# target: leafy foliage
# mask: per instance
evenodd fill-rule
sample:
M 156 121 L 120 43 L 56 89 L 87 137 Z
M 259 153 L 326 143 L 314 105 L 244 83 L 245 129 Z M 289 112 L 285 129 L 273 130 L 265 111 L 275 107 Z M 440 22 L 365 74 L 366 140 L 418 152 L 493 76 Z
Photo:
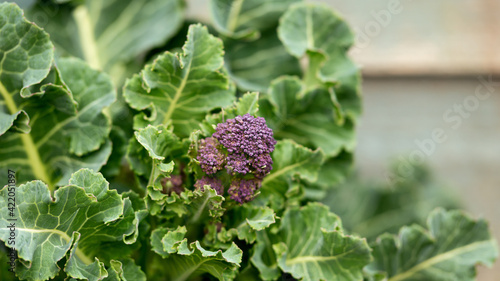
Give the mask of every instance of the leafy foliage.
M 0 3 L 0 181 L 7 185 L 0 189 L 0 241 L 0 261 L 5 265 L 8 251 L 17 250 L 18 260 L 15 275 L 0 273 L 0 280 L 161 280 L 308 280 L 444 280 L 473 280 L 477 263 L 491 265 L 499 253 L 483 219 L 476 221 L 458 211 L 435 210 L 428 219 L 428 230 L 418 225 L 403 227 L 398 237 L 381 232 L 394 232 L 404 224 L 423 223 L 423 214 L 437 206 L 456 207 L 451 201 L 443 201 L 426 179 L 398 183 L 395 191 L 340 186 L 350 171 L 356 141 L 354 132 L 361 110 L 359 69 L 346 55 L 355 38 L 344 19 L 325 6 L 294 0 L 211 0 L 212 26 L 184 21 L 184 0 L 72 0 L 34 1 L 23 1 L 26 17 L 15 3 Z
M 427 222 L 428 230 L 416 225 L 401 228 L 398 237 L 386 234 L 379 236 L 373 246 L 375 262 L 368 267 L 370 271 L 384 271 L 389 281 L 422 279 L 429 280 L 473 280 L 476 274 L 474 266 L 479 263 L 491 265 L 498 255 L 498 247 L 496 242 L 489 233 L 487 223 L 483 220 L 475 221 L 468 216 L 459 211 L 453 211 L 447 212 L 441 209 L 436 209 L 429 217 Z

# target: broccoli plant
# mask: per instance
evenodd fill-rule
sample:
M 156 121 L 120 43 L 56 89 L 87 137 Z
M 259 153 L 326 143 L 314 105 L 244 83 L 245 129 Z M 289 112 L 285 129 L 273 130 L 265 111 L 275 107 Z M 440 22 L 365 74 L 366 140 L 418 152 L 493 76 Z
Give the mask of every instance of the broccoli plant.
M 398 235 L 386 233 L 367 239 L 354 232 L 356 219 L 345 223 L 322 202 L 337 202 L 333 199 L 351 169 L 355 140 L 355 128 L 361 113 L 360 71 L 347 54 L 355 38 L 345 21 L 328 7 L 298 0 L 210 0 L 212 22 L 204 24 L 183 19 L 186 5 L 182 0 L 71 0 L 31 1 L 0 3 L 0 183 L 0 241 L 0 280 L 178 280 L 474 280 L 476 264 L 492 265 L 499 252 L 484 220 L 476 220 L 459 211 L 438 209 L 431 212 L 426 225 L 403 226 Z M 358 208 L 354 202 L 342 201 L 331 208 L 343 207 Z

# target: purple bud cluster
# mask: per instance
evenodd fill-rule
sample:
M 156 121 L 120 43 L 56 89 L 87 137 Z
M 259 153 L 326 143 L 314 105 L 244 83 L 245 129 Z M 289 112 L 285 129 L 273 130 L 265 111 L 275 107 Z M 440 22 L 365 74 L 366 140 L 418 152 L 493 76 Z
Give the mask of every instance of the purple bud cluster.
M 254 197 L 257 190 L 260 188 L 262 179 L 271 171 L 273 162 L 271 156 L 277 142 L 273 136 L 273 131 L 267 126 L 264 118 L 260 117 L 254 117 L 249 114 L 245 114 L 218 124 L 212 137 L 207 138 L 200 141 L 197 158 L 203 171 L 208 175 L 212 176 L 224 168 L 231 177 L 231 183 L 228 191 L 230 198 L 241 204 L 251 201 Z M 205 176 L 196 182 L 195 187 L 202 189 L 203 185 L 208 184 L 217 190 L 218 194 L 223 195 L 224 189 L 222 182 L 215 178 Z M 240 178 L 245 175 L 245 179 Z
M 218 146 L 217 141 L 213 138 L 208 138 L 200 140 L 199 152 L 197 158 L 203 170 L 207 174 L 213 174 L 222 169 L 223 169 L 225 162 L 225 155 L 216 147 Z
M 216 178 L 206 177 L 208 176 L 203 176 L 201 179 L 197 180 L 194 186 L 202 191 L 204 191 L 204 185 L 208 185 L 217 192 L 218 195 L 223 195 L 224 191 L 224 188 L 222 184 L 222 181 Z
M 246 180 L 245 178 L 240 180 L 236 180 L 232 182 L 228 191 L 230 198 L 237 202 L 241 204 L 251 201 L 254 197 L 256 192 L 261 186 L 261 181 L 257 179 Z
M 216 132 L 211 136 L 219 141 L 228 151 L 227 163 L 226 167 L 231 174 L 238 173 L 244 175 L 252 171 L 256 177 L 262 178 L 271 171 L 273 163 L 270 154 L 273 152 L 276 141 L 273 136 L 273 131 L 267 126 L 264 117 L 254 117 L 248 114 L 242 116 L 238 116 L 233 119 L 229 119 L 224 123 L 219 123 L 216 128 Z

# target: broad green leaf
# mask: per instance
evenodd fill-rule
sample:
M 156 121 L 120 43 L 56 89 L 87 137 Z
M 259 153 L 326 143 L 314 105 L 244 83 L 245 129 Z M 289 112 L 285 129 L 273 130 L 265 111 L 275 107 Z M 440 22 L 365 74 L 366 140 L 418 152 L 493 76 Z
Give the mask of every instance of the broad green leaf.
M 259 93 L 253 92 L 255 93 L 247 93 L 242 96 L 235 104 L 230 107 L 224 108 L 221 113 L 214 114 L 210 114 L 206 116 L 204 121 L 200 123 L 202 133 L 206 136 L 211 136 L 215 132 L 215 128 L 217 124 L 225 122 L 225 120 L 234 118 L 237 116 L 241 116 L 248 113 L 248 114 L 255 115 L 259 108 Z
M 0 53 L 3 62 L 0 69 L 0 91 L 1 95 L 0 112 L 0 135 L 4 134 L 7 130 L 14 126 L 14 130 L 26 133 L 29 132 L 29 117 L 18 105 L 22 97 L 18 94 L 30 86 L 40 82 L 47 76 L 50 70 L 53 58 L 53 46 L 49 39 L 49 36 L 42 29 L 25 19 L 22 12 L 18 6 L 12 3 L 0 3 Z
M 108 184 L 102 176 L 89 170 L 84 169 L 75 173 L 70 180 L 70 185 L 62 187 L 55 191 L 53 200 L 50 194 L 48 187 L 40 181 L 33 181 L 16 188 L 16 212 L 12 218 L 9 214 L 7 201 L 8 195 L 8 187 L 3 188 L 0 192 L 1 217 L 0 240 L 7 241 L 10 233 L 6 226 L 10 224 L 9 219 L 16 218 L 16 242 L 15 246 L 22 262 L 22 267 L 18 268 L 17 273 L 21 279 L 44 280 L 54 277 L 60 271 L 57 262 L 67 255 L 66 270 L 71 277 L 84 276 L 91 279 L 105 277 L 106 273 L 100 260 L 96 257 L 118 255 L 119 251 L 111 252 L 109 245 L 113 245 L 117 248 L 125 245 L 126 239 L 136 231 L 134 211 L 128 198 L 124 199 L 114 190 L 108 190 Z M 102 245 L 108 245 L 106 250 L 101 249 Z
M 191 243 L 189 246 L 185 238 L 177 247 L 177 254 L 170 255 L 165 261 L 165 263 L 168 267 L 169 280 L 176 281 L 190 280 L 188 278 L 207 273 L 220 280 L 233 280 L 237 274 L 237 270 L 240 265 L 243 253 L 234 243 L 225 251 L 220 250 L 214 251 L 205 250 L 198 241 Z
M 445 211 L 441 209 L 437 209 L 429 216 L 427 224 L 429 230 L 417 225 L 401 228 L 398 236 L 386 234 L 380 236 L 373 245 L 375 261 L 368 267 L 370 271 L 386 272 L 387 280 L 391 281 L 414 280 L 457 280 L 462 281 L 475 279 L 476 272 L 475 265 L 480 264 L 491 266 L 498 256 L 498 248 L 497 243 L 489 232 L 487 223 L 483 220 L 475 220 L 459 211 Z
M 70 55 L 82 58 L 94 68 L 103 70 L 110 73 L 116 83 L 120 84 L 128 74 L 130 66 L 137 57 L 147 51 L 162 44 L 174 35 L 182 24 L 184 11 L 184 3 L 180 0 L 111 0 L 107 1 L 95 0 L 85 0 L 81 1 L 75 1 L 74 5 L 55 5 L 51 3 L 38 3 L 28 14 L 29 18 L 42 24 L 56 46 L 56 51 L 64 55 Z
M 209 34 L 206 28 L 198 24 L 190 26 L 187 40 L 180 55 L 167 52 L 161 55 L 151 64 L 146 65 L 142 72 L 133 76 L 126 84 L 124 90 L 124 97 L 131 107 L 140 111 L 148 111 L 149 115 L 143 112 L 135 117 L 135 128 L 143 127 L 147 124 L 158 125 L 158 124 L 173 125 L 175 133 L 180 137 L 188 137 L 193 130 L 198 128 L 198 124 L 205 116 L 207 111 L 230 105 L 234 98 L 234 91 L 230 90 L 230 85 L 227 75 L 223 73 L 223 48 L 221 40 Z
M 1 4 L 0 9 L 1 34 L 7 38 L 1 41 L 3 45 L 2 50 L 9 50 L 4 57 L 4 65 L 0 71 L 0 89 L 3 115 L 18 115 L 17 120 L 7 122 L 19 128 L 19 123 L 26 127 L 27 115 L 30 119 L 29 125 L 32 129 L 10 130 L 0 136 L 0 144 L 4 149 L 0 150 L 0 168 L 4 171 L 8 169 L 17 171 L 17 178 L 20 183 L 35 179 L 41 179 L 51 187 L 66 184 L 71 174 L 80 168 L 85 167 L 97 170 L 106 162 L 111 150 L 111 145 L 107 138 L 110 128 L 110 119 L 102 113 L 103 108 L 112 103 L 116 95 L 108 76 L 100 72 L 91 69 L 81 61 L 74 59 L 61 59 L 49 74 L 49 68 L 53 57 L 51 44 L 48 40 L 48 35 L 32 24 L 27 23 L 19 9 L 14 4 Z M 6 171 L 0 176 L 0 180 L 5 181 Z M 24 49 L 30 49 L 28 54 Z
M 285 272 L 291 273 L 294 278 L 305 280 L 362 280 L 362 268 L 371 261 L 370 249 L 364 239 L 343 234 L 340 220 L 337 216 L 329 212 L 327 207 L 317 203 L 311 203 L 302 208 L 294 207 L 286 210 L 283 217 L 279 231 L 277 235 L 280 239 L 279 243 L 273 245 L 279 267 Z
M 272 80 L 284 75 L 300 75 L 301 71 L 298 59 L 288 54 L 281 42 L 278 38 L 275 30 L 271 30 L 263 33 L 259 39 L 254 41 L 232 40 L 228 39 L 224 41 L 225 51 L 225 64 L 231 77 L 236 83 L 239 89 L 243 90 L 265 92 L 267 91 Z
M 279 208 L 283 208 L 284 201 L 293 187 L 292 183 L 296 177 L 311 182 L 316 181 L 319 170 L 324 160 L 324 156 L 323 152 L 319 150 L 313 151 L 290 140 L 283 140 L 278 142 L 272 155 L 273 163 L 273 168 L 270 174 L 265 177 L 262 182 L 262 186 L 261 190 L 262 194 L 255 199 L 258 205 L 261 202 L 271 202 L 274 209 Z
M 278 0 L 274 1 L 258 0 L 211 0 L 210 7 L 215 28 L 224 35 L 236 38 L 250 37 L 255 39 L 260 36 L 260 31 L 276 26 L 281 15 L 290 5 L 301 0 Z
M 361 77 L 359 69 L 347 56 L 347 51 L 354 42 L 354 35 L 344 20 L 328 7 L 316 4 L 303 3 L 292 6 L 282 17 L 278 31 L 278 35 L 289 52 L 298 58 L 308 56 L 309 62 L 304 78 L 305 86 L 308 91 L 317 88 L 327 88 L 334 101 L 339 124 L 344 122 L 344 115 L 350 118 L 353 123 L 361 114 L 360 87 Z
M 282 17 L 278 29 L 278 34 L 281 40 L 290 53 L 297 57 L 303 57 L 307 51 L 319 51 L 326 55 L 338 49 L 348 49 L 354 42 L 354 35 L 345 21 L 330 8 L 325 5 L 306 3 L 298 3 L 289 8 Z
M 294 77 L 281 77 L 272 82 L 268 95 L 259 102 L 259 115 L 264 117 L 277 139 L 291 139 L 305 146 L 313 148 L 321 148 L 328 157 L 336 156 L 343 150 L 352 151 L 355 146 L 355 138 L 354 125 L 349 119 L 341 126 L 335 123 L 335 106 L 328 91 L 324 90 L 315 90 L 300 98 L 303 89 L 303 85 L 299 79 Z

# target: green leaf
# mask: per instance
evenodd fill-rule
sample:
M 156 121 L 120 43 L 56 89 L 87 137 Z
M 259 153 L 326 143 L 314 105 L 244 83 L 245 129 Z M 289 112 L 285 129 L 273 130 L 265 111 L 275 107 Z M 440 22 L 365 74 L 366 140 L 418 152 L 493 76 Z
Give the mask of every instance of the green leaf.
M 401 228 L 398 236 L 386 234 L 379 236 L 373 247 L 375 260 L 369 267 L 370 271 L 385 271 L 389 281 L 408 280 L 475 280 L 475 264 L 482 264 L 491 266 L 498 256 L 498 248 L 497 243 L 491 236 L 486 222 L 481 219 L 477 221 L 459 211 L 446 211 L 437 208 L 428 218 L 428 230 L 416 225 Z
M 278 34 L 281 40 L 289 52 L 296 57 L 303 57 L 307 51 L 319 51 L 327 55 L 338 49 L 348 49 L 354 42 L 354 36 L 347 24 L 341 17 L 325 5 L 306 3 L 298 3 L 289 8 L 282 17 L 278 29 Z
M 340 220 L 337 216 L 329 212 L 327 207 L 317 203 L 311 203 L 302 208 L 294 207 L 286 210 L 284 214 L 278 234 L 282 242 L 273 245 L 279 267 L 285 272 L 292 274 L 294 278 L 305 280 L 362 280 L 362 268 L 371 261 L 370 249 L 365 240 L 357 237 L 345 235 L 342 232 Z
M 177 229 L 167 228 L 161 227 L 154 230 L 151 235 L 151 244 L 153 251 L 160 255 L 164 258 L 168 257 L 171 253 L 176 253 L 177 249 L 177 246 L 181 243 L 184 238 L 187 231 L 185 226 L 178 226 Z
M 291 139 L 303 145 L 314 149 L 320 147 L 329 158 L 337 155 L 343 150 L 352 151 L 355 146 L 355 138 L 354 125 L 349 119 L 341 126 L 335 123 L 335 106 L 329 92 L 325 90 L 316 90 L 308 93 L 302 97 L 303 86 L 300 80 L 294 77 L 281 77 L 272 82 L 268 95 L 259 102 L 259 115 L 263 116 L 270 127 L 273 131 L 276 139 Z
M 331 158 L 327 158 L 324 162 L 319 171 L 317 180 L 313 183 L 309 182 L 305 182 L 304 191 L 304 196 L 309 200 L 316 201 L 320 201 L 332 192 L 333 187 L 337 188 L 340 185 L 345 182 L 346 178 L 351 172 L 353 169 L 353 153 L 343 151 L 338 156 Z
M 114 190 L 108 190 L 108 184 L 102 176 L 87 169 L 83 169 L 75 173 L 70 180 L 70 185 L 62 187 L 55 191 L 53 200 L 46 185 L 39 181 L 30 182 L 16 188 L 16 198 L 17 212 L 14 217 L 16 221 L 16 248 L 23 265 L 16 270 L 20 279 L 45 280 L 53 277 L 60 271 L 57 262 L 68 254 L 65 270 L 68 274 L 76 278 L 83 276 L 90 279 L 105 277 L 106 273 L 102 263 L 97 257 L 117 255 L 119 251 L 112 251 L 110 245 L 115 245 L 116 249 L 132 242 L 126 239 L 136 231 L 136 218 L 131 207 L 131 202 L 128 198 L 124 199 Z M 2 226 L 0 230 L 0 239 L 4 241 L 9 240 L 10 232 L 6 226 L 12 223 L 7 219 L 12 219 L 7 209 L 8 187 L 4 187 L 0 192 L 0 222 Z M 103 245 L 108 245 L 108 249 L 102 249 Z
M 35 179 L 40 179 L 47 183 L 52 190 L 54 186 L 66 184 L 71 174 L 80 168 L 85 167 L 97 170 L 106 162 L 111 150 L 111 144 L 107 139 L 110 129 L 110 119 L 102 113 L 103 109 L 114 101 L 116 94 L 108 76 L 100 72 L 91 69 L 81 61 L 74 59 L 61 59 L 49 74 L 49 69 L 53 56 L 52 45 L 48 40 L 48 35 L 38 28 L 24 19 L 20 10 L 14 4 L 1 4 L 0 9 L 1 34 L 9 39 L 2 40 L 2 50 L 9 51 L 5 54 L 3 67 L 0 71 L 0 85 L 1 101 L 5 106 L 0 106 L 3 115 L 18 115 L 14 121 L 10 117 L 8 122 L 19 129 L 9 130 L 0 137 L 0 144 L 4 149 L 0 151 L 0 167 L 3 171 L 10 169 L 18 172 L 17 179 L 20 183 Z M 27 115 L 30 119 L 31 132 L 26 128 Z M 6 171 L 0 177 L 1 181 L 6 181 Z M 28 55 L 24 49 L 31 49 Z M 38 84 L 46 77 L 42 84 Z
M 220 280 L 233 280 L 237 274 L 237 270 L 240 265 L 243 253 L 234 243 L 225 251 L 220 250 L 216 251 L 208 251 L 203 248 L 198 241 L 191 243 L 188 247 L 187 239 L 184 239 L 177 247 L 177 254 L 170 255 L 165 261 L 169 268 L 168 273 L 170 280 L 175 281 L 184 281 L 191 277 L 197 276 L 201 274 L 207 273 Z
M 218 240 L 225 243 L 232 241 L 237 236 L 239 240 L 244 240 L 250 244 L 255 242 L 257 232 L 266 228 L 275 223 L 276 214 L 275 214 L 274 210 L 268 207 L 260 207 L 248 205 L 241 206 L 237 206 L 227 212 L 224 216 L 222 222 L 224 226 L 218 233 L 214 235 L 214 240 Z
M 224 41 L 225 51 L 225 64 L 231 77 L 236 83 L 239 89 L 244 90 L 253 91 L 266 92 L 269 87 L 272 80 L 280 76 L 287 75 L 300 75 L 301 71 L 298 59 L 288 54 L 281 42 L 278 38 L 275 30 L 270 30 L 263 33 L 258 40 L 252 41 L 232 40 L 228 39 Z
M 281 15 L 290 5 L 301 0 L 278 0 L 274 1 L 258 0 L 211 0 L 211 6 L 210 7 L 215 28 L 221 33 L 229 37 L 240 38 L 246 37 L 255 38 L 259 37 L 261 31 L 268 28 L 276 26 Z
M 282 16 L 278 30 L 279 37 L 289 52 L 299 59 L 307 55 L 309 63 L 304 79 L 307 91 L 319 88 L 328 88 L 334 102 L 339 124 L 343 123 L 344 114 L 354 122 L 361 114 L 360 87 L 361 77 L 359 69 L 347 56 L 347 51 L 352 45 L 354 41 L 354 36 L 348 25 L 342 18 L 329 8 L 323 5 L 306 3 L 301 3 L 293 6 Z
M 256 242 L 253 248 L 253 253 L 250 260 L 253 265 L 258 269 L 259 273 L 259 277 L 263 280 L 277 280 L 281 273 L 280 269 L 278 268 L 276 256 L 273 250 L 271 240 L 275 237 L 271 237 L 271 234 L 267 231 L 263 230 L 256 233 Z
M 284 140 L 278 142 L 272 155 L 273 163 L 273 168 L 270 174 L 265 177 L 262 182 L 261 195 L 256 198 L 256 202 L 271 202 L 273 208 L 278 209 L 283 208 L 285 199 L 293 185 L 291 184 L 295 177 L 313 182 L 317 179 L 318 172 L 324 160 L 324 154 L 319 150 L 313 151 L 290 140 Z
M 128 74 L 131 62 L 146 51 L 162 44 L 174 35 L 180 27 L 183 21 L 184 5 L 182 0 L 111 0 L 104 3 L 99 0 L 87 0 L 83 1 L 76 1 L 75 5 L 54 5 L 50 3 L 40 3 L 28 13 L 31 20 L 39 21 L 51 36 L 59 54 L 76 56 L 85 60 L 94 68 L 104 70 L 112 76 L 115 82 L 119 85 Z M 50 15 L 50 20 L 42 22 L 40 15 Z
M 12 3 L 0 3 L 0 53 L 3 59 L 2 65 L 0 69 L 0 91 L 1 95 L 0 112 L 0 136 L 12 127 L 16 131 L 26 133 L 30 130 L 28 123 L 29 119 L 25 111 L 17 107 L 21 99 L 19 92 L 41 81 L 48 75 L 53 59 L 53 46 L 49 39 L 49 36 L 42 29 L 25 19 L 22 12 L 18 6 Z M 29 66 L 37 66 L 32 68 Z
M 162 125 L 156 126 L 149 125 L 145 128 L 139 130 L 134 133 L 136 139 L 131 139 L 129 144 L 127 157 L 132 169 L 139 175 L 149 176 L 148 186 L 152 186 L 158 190 L 162 190 L 163 188 L 160 182 L 160 177 L 164 178 L 169 176 L 172 172 L 174 168 L 174 159 L 177 159 L 187 152 L 187 149 L 176 135 L 168 128 Z
M 170 194 L 166 194 L 150 186 L 147 190 L 147 197 L 146 201 L 151 214 L 166 218 L 179 217 L 187 215 L 190 223 L 202 222 L 211 219 L 218 220 L 223 214 L 225 209 L 221 207 L 223 202 L 225 198 L 219 195 L 213 188 L 205 187 L 203 191 L 197 189 L 193 191 L 185 189 L 184 191 L 179 194 L 173 192 Z
M 225 122 L 225 120 L 234 118 L 237 116 L 241 116 L 248 113 L 248 114 L 255 115 L 259 108 L 259 93 L 254 92 L 252 93 L 246 93 L 233 105 L 231 107 L 225 108 L 220 113 L 208 115 L 206 116 L 204 121 L 200 123 L 202 133 L 206 136 L 211 136 L 215 132 L 215 128 L 214 128 L 217 124 Z
M 109 281 L 146 281 L 146 274 L 141 271 L 140 267 L 136 265 L 132 259 L 124 259 L 120 260 L 114 260 L 110 261 L 111 266 L 108 270 L 109 274 L 107 278 L 102 280 Z
M 211 218 L 217 219 L 221 217 L 225 210 L 222 206 L 222 202 L 224 201 L 224 197 L 220 195 L 213 189 L 206 186 L 204 187 L 204 191 L 196 190 L 193 193 L 194 195 L 188 204 L 187 208 L 190 214 L 190 222 L 192 223 L 200 221 L 206 221 Z
M 133 76 L 126 84 L 124 90 L 124 97 L 131 107 L 140 111 L 149 110 L 149 116 L 144 111 L 135 117 L 135 128 L 143 127 L 147 124 L 172 124 L 174 128 L 174 133 L 181 137 L 188 137 L 193 130 L 198 128 L 198 124 L 205 116 L 207 111 L 230 105 L 234 98 L 234 92 L 230 87 L 229 80 L 222 70 L 223 60 L 223 52 L 221 40 L 209 34 L 206 28 L 198 24 L 190 26 L 187 40 L 183 48 L 183 53 L 178 55 L 168 52 L 162 54 L 151 64 L 146 65 L 141 73 Z

